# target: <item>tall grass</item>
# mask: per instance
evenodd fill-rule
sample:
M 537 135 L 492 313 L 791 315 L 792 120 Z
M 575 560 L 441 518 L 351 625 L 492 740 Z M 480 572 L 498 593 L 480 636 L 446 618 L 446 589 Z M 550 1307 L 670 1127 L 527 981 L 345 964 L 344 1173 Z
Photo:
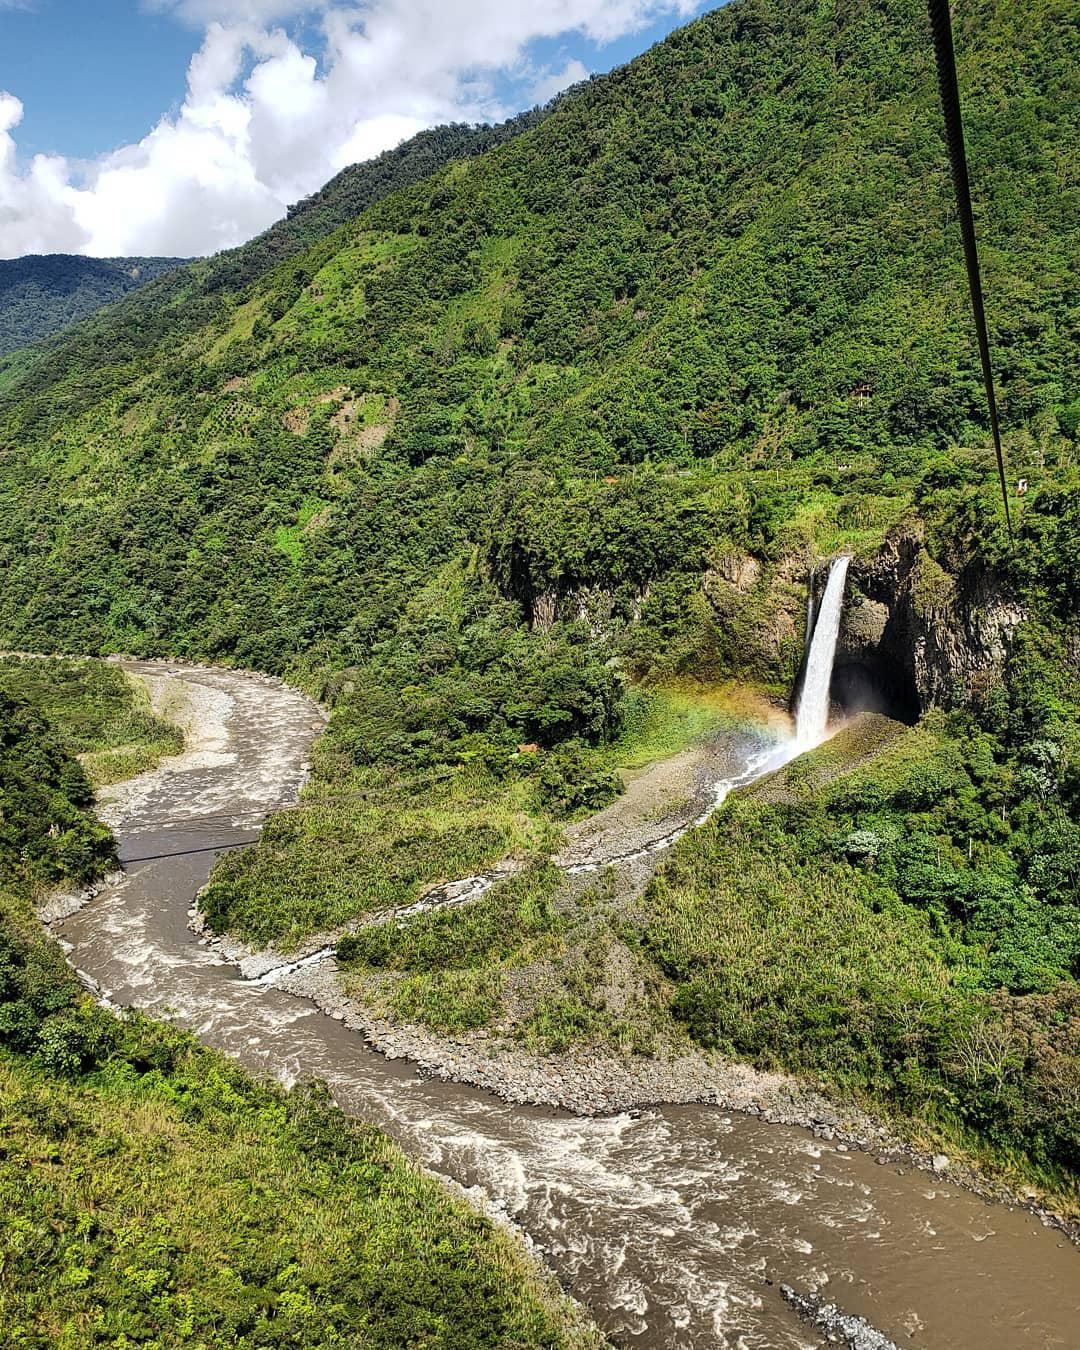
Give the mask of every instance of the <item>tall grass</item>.
M 116 667 L 99 660 L 72 658 L 34 658 L 4 657 L 0 659 L 0 691 L 26 701 L 42 712 L 69 752 L 79 757 L 92 781 L 99 786 L 121 781 L 148 769 L 165 756 L 181 752 L 184 738 L 177 728 L 153 715 L 145 688 Z
M 438 776 L 418 776 L 415 781 L 394 771 L 366 768 L 318 784 L 304 797 L 299 810 L 280 814 L 269 823 L 257 848 L 223 860 L 199 902 L 213 925 L 260 944 L 275 941 L 287 949 L 314 931 L 335 928 L 357 918 L 415 901 L 428 886 L 478 873 L 508 854 L 527 855 L 541 850 L 549 840 L 543 819 L 538 819 L 527 782 L 499 779 L 477 764 Z

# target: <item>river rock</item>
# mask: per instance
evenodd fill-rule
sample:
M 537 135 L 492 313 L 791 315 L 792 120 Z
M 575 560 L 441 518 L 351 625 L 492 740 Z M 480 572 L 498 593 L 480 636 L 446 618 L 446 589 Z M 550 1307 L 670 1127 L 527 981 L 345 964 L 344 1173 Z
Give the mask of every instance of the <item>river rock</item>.
M 830 1344 L 846 1344 L 850 1350 L 898 1350 L 897 1345 L 863 1318 L 848 1314 L 836 1305 L 827 1302 L 815 1293 L 802 1293 L 783 1283 L 780 1288 L 781 1296 L 803 1319 L 822 1333 Z

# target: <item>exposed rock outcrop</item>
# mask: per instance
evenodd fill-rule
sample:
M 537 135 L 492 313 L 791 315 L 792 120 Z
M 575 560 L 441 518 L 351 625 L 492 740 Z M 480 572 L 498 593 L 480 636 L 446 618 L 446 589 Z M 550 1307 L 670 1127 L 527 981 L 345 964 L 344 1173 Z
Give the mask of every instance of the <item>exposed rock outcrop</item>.
M 842 685 L 846 667 L 860 667 L 869 673 L 896 711 L 913 715 L 934 706 L 954 706 L 974 698 L 1000 668 L 1024 611 L 992 569 L 973 563 L 955 577 L 946 571 L 927 553 L 921 527 L 914 523 L 890 533 L 876 559 L 852 564 L 850 594 L 843 621 L 837 655 L 837 674 Z
M 778 566 L 767 566 L 749 554 L 729 553 L 720 557 L 702 579 L 702 591 L 716 634 L 716 649 L 723 669 L 769 681 L 790 681 L 796 672 L 804 641 L 805 566 L 802 560 L 787 559 Z
M 875 557 L 856 557 L 851 566 L 834 672 L 832 697 L 844 707 L 881 712 L 911 721 L 933 706 L 957 706 L 978 696 L 1001 667 L 1024 610 L 1000 575 L 984 564 L 972 562 L 956 574 L 946 570 L 928 551 L 923 523 L 911 519 L 889 533 Z M 794 702 L 801 682 L 800 662 L 805 650 L 809 558 L 804 548 L 771 561 L 733 550 L 716 554 L 689 603 L 697 608 L 700 641 L 685 668 L 691 673 L 741 677 L 791 689 Z M 630 600 L 602 586 L 580 584 L 562 591 L 553 586 L 534 594 L 526 588 L 521 594 L 533 627 L 545 632 L 560 620 L 585 621 L 596 636 L 624 629 L 638 620 L 649 588 Z M 820 558 L 812 581 L 819 595 L 829 570 Z
M 843 706 L 881 712 L 913 721 L 929 707 L 959 705 L 978 695 L 1000 669 L 1024 611 L 999 575 L 986 566 L 972 562 L 956 576 L 946 570 L 928 553 L 922 523 L 911 520 L 890 533 L 875 556 L 852 562 L 834 670 L 833 697 Z M 805 644 L 807 567 L 806 555 L 792 555 L 768 566 L 748 555 L 732 554 L 718 558 L 701 583 L 717 633 L 717 645 L 728 668 L 753 672 L 775 680 L 792 679 L 793 702 L 802 676 L 794 673 Z M 819 564 L 812 580 L 819 597 L 829 569 Z

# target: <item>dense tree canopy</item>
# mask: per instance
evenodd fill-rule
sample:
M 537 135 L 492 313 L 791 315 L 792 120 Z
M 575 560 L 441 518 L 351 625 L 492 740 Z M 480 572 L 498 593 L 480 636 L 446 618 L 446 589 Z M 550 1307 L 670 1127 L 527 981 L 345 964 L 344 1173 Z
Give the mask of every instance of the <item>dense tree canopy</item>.
M 626 68 L 591 82 L 519 134 L 446 129 L 350 172 L 258 242 L 164 280 L 66 337 L 26 367 L 10 370 L 0 409 L 0 563 L 5 575 L 0 631 L 17 643 L 195 652 L 277 668 L 322 643 L 335 662 L 359 660 L 433 566 L 485 549 L 508 593 L 527 604 L 532 586 L 600 583 L 639 588 L 681 567 L 722 520 L 744 533 L 782 516 L 775 490 L 787 483 L 793 505 L 814 481 L 844 492 L 874 490 L 901 508 L 928 454 L 943 445 L 984 446 L 985 418 L 957 241 L 925 15 L 916 0 L 820 5 L 738 0 L 680 31 Z M 1075 437 L 1077 245 L 1074 20 L 1055 0 L 1033 7 L 968 0 L 958 15 L 958 37 L 1004 417 L 1019 472 Z M 643 464 L 663 471 L 632 508 L 649 527 L 610 523 L 629 500 L 619 483 L 592 540 L 574 538 L 576 516 Z M 539 520 L 556 496 L 573 504 L 557 519 Z M 968 477 L 979 482 L 985 466 L 972 452 Z
M 32 256 L 0 261 L 0 357 L 59 333 L 114 301 L 151 282 L 155 278 L 180 266 L 184 260 L 165 258 L 128 258 L 104 259 L 65 255 Z

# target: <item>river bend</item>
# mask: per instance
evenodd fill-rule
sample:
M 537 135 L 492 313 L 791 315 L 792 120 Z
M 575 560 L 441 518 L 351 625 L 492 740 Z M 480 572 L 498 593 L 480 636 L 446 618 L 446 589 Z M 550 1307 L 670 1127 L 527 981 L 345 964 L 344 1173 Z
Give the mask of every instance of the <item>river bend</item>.
M 506 1103 L 475 1089 L 421 1077 L 405 1063 L 385 1060 L 339 1022 L 270 984 L 247 981 L 187 927 L 192 898 L 207 879 L 216 851 L 252 840 L 265 813 L 296 801 L 321 717 L 312 704 L 279 683 L 230 671 L 127 662 L 160 695 L 181 690 L 200 710 L 201 734 L 190 752 L 109 793 L 103 813 L 117 833 L 126 877 L 54 927 L 75 966 L 108 1000 L 175 1020 L 254 1070 L 287 1082 L 323 1078 L 342 1108 L 379 1126 L 429 1168 L 483 1191 L 484 1200 L 512 1218 L 617 1345 L 650 1348 L 718 1347 L 722 1350 L 811 1350 L 825 1342 L 797 1319 L 779 1294 L 780 1283 L 820 1291 L 903 1346 L 940 1350 L 1067 1350 L 1080 1344 L 1080 1258 L 1065 1238 L 1023 1211 L 985 1202 L 941 1180 L 817 1140 L 807 1132 L 701 1107 L 671 1107 L 590 1119 Z

